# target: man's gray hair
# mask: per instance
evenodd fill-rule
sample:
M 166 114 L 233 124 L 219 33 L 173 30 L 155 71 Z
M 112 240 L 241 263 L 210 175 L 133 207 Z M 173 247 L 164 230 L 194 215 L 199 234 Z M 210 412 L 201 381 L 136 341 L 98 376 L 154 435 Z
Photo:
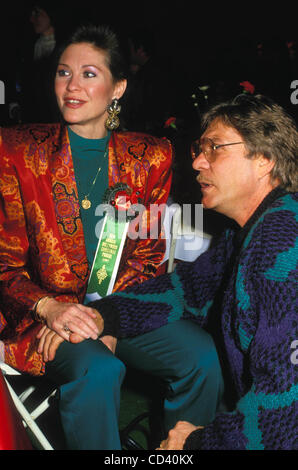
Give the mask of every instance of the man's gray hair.
M 211 123 L 217 120 L 227 126 L 235 128 L 242 137 L 248 150 L 247 158 L 253 158 L 256 154 L 263 155 L 270 160 L 274 160 L 275 164 L 271 172 L 272 181 L 278 179 L 281 187 L 291 192 L 296 192 L 298 187 L 298 166 L 297 161 L 298 139 L 298 134 L 297 125 L 293 118 L 279 105 L 267 97 L 260 95 L 248 95 L 242 94 L 228 102 L 216 105 L 206 112 L 202 119 L 203 133 Z

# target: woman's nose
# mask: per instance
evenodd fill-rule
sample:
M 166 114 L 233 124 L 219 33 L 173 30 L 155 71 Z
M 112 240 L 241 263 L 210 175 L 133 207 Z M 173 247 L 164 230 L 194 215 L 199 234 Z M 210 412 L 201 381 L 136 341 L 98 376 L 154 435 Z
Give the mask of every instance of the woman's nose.
M 79 77 L 75 75 L 72 75 L 67 82 L 67 89 L 71 90 L 76 90 L 81 88 L 80 81 Z

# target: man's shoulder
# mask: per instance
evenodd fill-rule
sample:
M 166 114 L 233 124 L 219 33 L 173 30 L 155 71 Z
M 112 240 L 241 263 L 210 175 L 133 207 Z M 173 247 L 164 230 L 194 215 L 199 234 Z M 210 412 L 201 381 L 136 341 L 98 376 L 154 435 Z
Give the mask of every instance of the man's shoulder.
M 285 192 L 284 194 L 274 200 L 266 209 L 263 213 L 257 220 L 254 226 L 254 228 L 261 226 L 263 227 L 266 226 L 273 228 L 272 223 L 274 221 L 280 225 L 280 229 L 285 229 L 286 231 L 293 222 L 293 218 L 297 223 L 298 207 L 298 193 L 293 193 Z
M 280 197 L 275 200 L 267 209 L 264 213 L 262 224 L 271 226 L 273 220 L 280 226 L 280 230 L 284 230 L 295 229 L 295 221 L 297 228 L 298 204 L 298 193 L 297 192 L 293 193 L 286 193 Z
M 292 212 L 296 214 L 298 213 L 298 193 L 296 192 L 290 193 L 288 192 L 277 201 L 277 205 L 279 206 L 282 211 L 286 210 Z
M 293 256 L 296 252 L 298 232 L 298 197 L 297 193 L 287 193 L 274 201 L 266 210 L 254 226 L 249 238 L 250 238 L 253 246 L 264 254 L 272 259 L 280 253 L 284 253 L 284 261 L 286 258 L 286 252 L 289 256 Z

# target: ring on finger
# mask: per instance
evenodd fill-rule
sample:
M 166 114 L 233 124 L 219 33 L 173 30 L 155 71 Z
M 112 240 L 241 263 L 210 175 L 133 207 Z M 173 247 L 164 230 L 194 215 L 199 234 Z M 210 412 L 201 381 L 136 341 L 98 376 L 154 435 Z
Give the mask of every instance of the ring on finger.
M 63 330 L 68 333 L 71 333 L 71 331 L 67 325 L 68 324 L 64 324 L 63 326 Z

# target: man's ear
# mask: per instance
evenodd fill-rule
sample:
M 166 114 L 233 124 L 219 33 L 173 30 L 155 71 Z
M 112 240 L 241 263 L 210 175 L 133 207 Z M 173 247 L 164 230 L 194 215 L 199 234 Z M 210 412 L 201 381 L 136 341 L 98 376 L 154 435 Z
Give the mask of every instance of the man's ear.
M 275 163 L 274 161 L 269 159 L 263 155 L 258 155 L 256 156 L 257 162 L 257 166 L 259 177 L 262 178 L 267 175 L 271 173 L 272 170 L 275 165 Z

